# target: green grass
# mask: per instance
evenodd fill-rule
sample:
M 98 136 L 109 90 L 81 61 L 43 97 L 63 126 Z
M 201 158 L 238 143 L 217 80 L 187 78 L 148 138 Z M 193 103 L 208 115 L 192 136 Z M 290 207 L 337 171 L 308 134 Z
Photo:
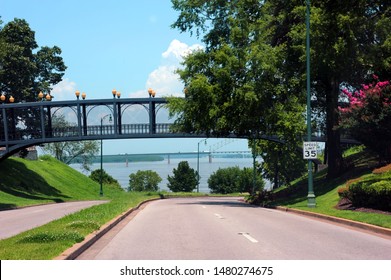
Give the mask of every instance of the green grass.
M 391 228 L 391 215 L 345 210 L 339 210 L 335 207 L 339 200 L 338 189 L 344 186 L 348 180 L 359 178 L 370 178 L 373 180 L 384 180 L 384 175 L 380 174 L 371 174 L 372 170 L 378 165 L 377 159 L 369 152 L 359 148 L 356 148 L 348 151 L 345 155 L 347 161 L 350 167 L 347 172 L 337 179 L 331 180 L 326 180 L 326 169 L 314 175 L 314 190 L 316 197 L 317 206 L 314 208 L 307 208 L 308 180 L 306 177 L 296 181 L 289 187 L 285 187 L 275 191 L 278 198 L 274 201 L 273 205 L 276 205 L 328 215 L 347 219 L 375 225 L 387 228 Z
M 110 202 L 92 207 L 67 216 L 42 226 L 22 233 L 10 238 L 0 240 L 0 259 L 23 259 L 27 260 L 34 259 L 51 259 L 59 255 L 74 244 L 80 242 L 89 234 L 98 229 L 104 224 L 120 214 L 148 199 L 160 197 L 157 193 L 128 193 L 104 184 L 104 197 L 99 195 L 100 185 L 72 168 L 50 157 L 45 156 L 36 161 L 32 161 L 15 158 L 8 159 L 0 163 L 0 210 L 9 209 L 31 205 L 83 200 L 109 200 Z
M 64 251 L 72 246 L 76 243 L 83 241 L 85 236 L 97 230 L 103 225 L 117 216 L 131 208 L 148 199 L 159 197 L 158 194 L 146 193 L 131 193 L 123 192 L 111 197 L 112 200 L 108 203 L 91 207 L 73 214 L 71 214 L 42 226 L 0 241 L 0 259 L 5 260 L 9 259 L 16 260 L 45 260 L 52 259 L 60 255 Z
M 36 161 L 30 161 L 17 158 L 13 158 L 0 162 L 0 210 L 9 209 L 31 205 L 55 202 L 82 200 L 93 200 L 102 199 L 99 195 L 99 185 L 87 177 L 68 166 L 50 157 L 43 157 Z M 110 196 L 114 191 L 106 186 L 105 192 Z

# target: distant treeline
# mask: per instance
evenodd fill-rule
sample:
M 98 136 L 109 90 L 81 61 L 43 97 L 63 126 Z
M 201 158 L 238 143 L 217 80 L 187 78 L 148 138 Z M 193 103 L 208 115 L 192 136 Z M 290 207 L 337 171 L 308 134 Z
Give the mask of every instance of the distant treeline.
M 103 162 L 107 163 L 118 162 L 127 162 L 125 161 L 132 162 L 142 162 L 157 161 L 161 161 L 165 160 L 163 156 L 155 155 L 130 155 L 122 154 L 120 155 L 103 155 Z M 92 160 L 93 163 L 99 163 L 100 161 L 100 156 L 95 156 Z M 82 162 L 81 158 L 76 158 L 70 163 L 78 163 Z

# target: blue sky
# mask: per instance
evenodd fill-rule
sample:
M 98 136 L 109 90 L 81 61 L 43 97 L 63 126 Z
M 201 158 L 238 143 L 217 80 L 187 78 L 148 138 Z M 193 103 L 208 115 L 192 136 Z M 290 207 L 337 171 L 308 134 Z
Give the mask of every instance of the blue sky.
M 173 71 L 179 67 L 182 55 L 196 48 L 202 47 L 201 41 L 197 38 L 170 27 L 177 17 L 178 13 L 174 11 L 170 0 L 113 0 L 109 1 L 93 0 L 0 0 L 0 16 L 5 24 L 15 18 L 25 19 L 35 32 L 36 40 L 39 46 L 57 46 L 61 48 L 64 61 L 68 67 L 61 83 L 54 87 L 52 93 L 56 100 L 73 100 L 76 89 L 86 93 L 88 99 L 111 98 L 111 92 L 113 88 L 121 92 L 121 98 L 146 97 L 149 86 L 157 91 L 157 96 L 181 95 L 183 86 Z M 111 140 L 104 143 L 104 154 L 130 153 L 181 152 L 195 151 L 201 139 L 163 139 L 155 140 L 142 139 L 138 140 Z M 208 139 L 206 147 L 201 141 L 200 150 L 209 150 L 211 146 L 223 146 L 218 150 L 248 150 L 246 140 L 228 141 L 221 139 Z

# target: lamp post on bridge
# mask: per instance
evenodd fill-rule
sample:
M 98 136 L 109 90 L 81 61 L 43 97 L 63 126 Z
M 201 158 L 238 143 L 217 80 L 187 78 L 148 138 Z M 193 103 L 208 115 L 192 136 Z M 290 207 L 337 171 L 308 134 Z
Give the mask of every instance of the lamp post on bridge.
M 7 98 L 6 99 L 6 95 L 3 93 L 2 95 L 1 93 L 0 99 L 1 103 L 5 103 Z M 13 96 L 12 95 L 8 98 L 8 102 L 10 103 L 14 103 L 15 100 Z
M 38 95 L 38 100 L 43 101 L 51 101 L 52 99 L 52 95 L 51 97 L 50 93 L 44 94 L 41 90 Z
M 100 132 L 101 136 L 101 145 L 100 166 L 100 196 L 103 196 L 103 160 L 103 138 L 102 140 L 103 132 L 103 120 L 108 117 L 109 117 L 109 122 L 113 121 L 112 120 L 112 118 L 111 114 L 108 114 L 104 116 L 101 118 Z

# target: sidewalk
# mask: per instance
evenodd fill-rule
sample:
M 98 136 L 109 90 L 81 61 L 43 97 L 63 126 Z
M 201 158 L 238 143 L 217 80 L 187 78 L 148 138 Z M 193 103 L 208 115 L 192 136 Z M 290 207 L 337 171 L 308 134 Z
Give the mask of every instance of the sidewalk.
M 43 225 L 52 221 L 63 217 L 67 215 L 95 205 L 106 203 L 108 201 L 78 201 L 76 202 L 67 202 L 34 206 L 9 210 L 0 211 L 0 239 L 5 239 L 36 227 Z

